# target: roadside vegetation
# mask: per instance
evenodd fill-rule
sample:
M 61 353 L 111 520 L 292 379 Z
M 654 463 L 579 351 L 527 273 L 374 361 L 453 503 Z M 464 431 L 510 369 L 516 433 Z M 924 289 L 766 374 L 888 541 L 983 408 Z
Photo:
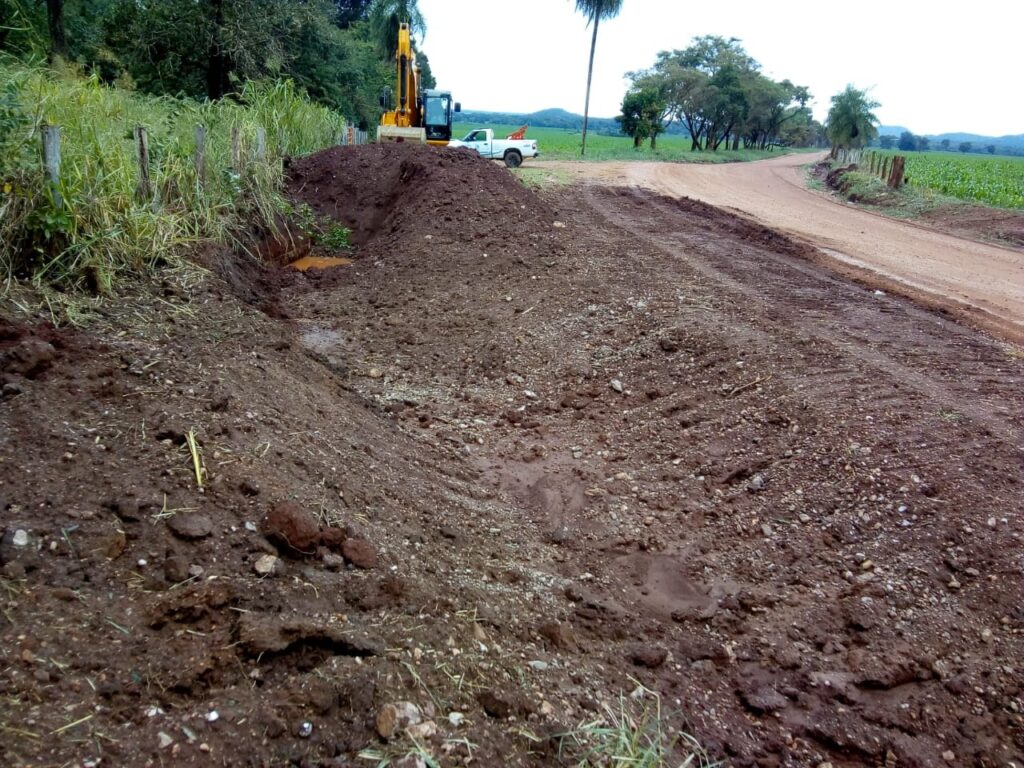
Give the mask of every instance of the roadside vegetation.
M 829 160 L 813 168 L 808 184 L 813 188 L 827 187 L 851 202 L 887 216 L 912 219 L 954 234 L 1019 248 L 1024 238 L 1024 158 L 969 155 L 963 147 L 960 152 L 925 152 L 928 145 L 906 132 L 903 152 L 869 149 L 878 135 L 877 120 L 872 110 L 881 105 L 852 85 L 832 99 L 832 107 L 826 121 L 826 130 L 832 146 Z
M 423 22 L 414 0 L 312 0 L 302 3 L 255 0 L 196 2 L 181 0 L 142 4 L 126 0 L 51 0 L 0 0 L 0 280 L 0 296 L 6 296 L 16 281 L 63 292 L 84 289 L 99 295 L 113 290 L 120 276 L 175 262 L 200 242 L 231 243 L 276 227 L 284 217 L 300 223 L 282 197 L 283 158 L 315 151 L 337 142 L 345 123 L 366 129 L 378 119 L 377 97 L 391 77 L 389 39 L 399 17 L 412 19 L 422 33 Z M 427 85 L 432 84 L 427 57 L 420 51 Z M 43 132 L 60 137 L 44 152 Z
M 110 291 L 122 271 L 139 271 L 176 260 L 185 246 L 204 240 L 225 242 L 249 228 L 273 228 L 279 215 L 290 212 L 280 193 L 283 156 L 311 152 L 335 142 L 344 121 L 340 114 L 308 100 L 290 81 L 245 83 L 236 99 L 201 102 L 186 98 L 154 97 L 102 84 L 95 74 L 85 77 L 72 72 L 8 61 L 0 62 L 0 149 L 3 159 L 0 187 L 0 267 L 5 280 L 27 279 L 68 289 L 85 287 L 98 294 Z M 60 178 L 53 184 L 39 162 L 40 135 L 44 125 L 61 126 Z M 141 190 L 135 126 L 143 126 L 148 133 L 149 189 Z M 205 155 L 202 167 L 196 163 L 196 126 L 205 128 Z M 232 132 L 237 132 L 238 157 L 232 158 Z
M 1009 209 L 1024 209 L 1024 158 L 971 155 L 946 152 L 906 152 L 906 184 L 914 189 L 974 203 Z M 877 155 L 890 157 L 898 153 L 878 151 Z
M 896 217 L 914 218 L 940 210 L 952 211 L 960 207 L 981 206 L 1011 213 L 1024 211 L 1024 158 L 993 158 L 934 153 L 902 155 L 905 159 L 905 175 L 898 187 L 893 188 L 878 173 L 897 153 L 866 151 L 852 158 L 855 163 L 833 159 L 815 169 L 807 182 L 814 188 L 829 187 L 850 201 Z

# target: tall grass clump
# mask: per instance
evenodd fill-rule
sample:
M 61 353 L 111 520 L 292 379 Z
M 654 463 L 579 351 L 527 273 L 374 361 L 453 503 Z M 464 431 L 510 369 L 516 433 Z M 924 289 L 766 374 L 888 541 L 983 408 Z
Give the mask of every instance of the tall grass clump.
M 647 703 L 640 704 L 631 697 L 620 696 L 617 706 L 606 704 L 595 719 L 559 736 L 559 756 L 579 768 L 717 768 L 720 764 L 710 758 L 695 738 L 689 734 L 669 728 L 664 721 L 660 699 L 657 694 L 645 688 L 640 688 Z
M 101 292 L 110 290 L 122 272 L 142 272 L 179 259 L 187 246 L 205 240 L 225 242 L 251 222 L 272 229 L 276 218 L 287 207 L 281 197 L 282 156 L 309 153 L 334 143 L 344 123 L 342 116 L 309 101 L 291 82 L 247 82 L 237 100 L 201 102 L 183 98 L 145 96 L 102 84 L 97 78 L 0 59 L 0 270 L 6 280 L 27 279 L 68 289 L 88 288 Z M 50 185 L 43 172 L 40 136 L 45 123 L 61 127 L 61 172 L 58 184 Z M 134 127 L 145 126 L 149 137 L 151 193 L 143 197 L 138 191 L 138 166 Z M 205 175 L 201 178 L 194 161 L 196 128 L 199 124 L 206 129 Z M 231 130 L 237 129 L 241 142 L 241 164 L 233 168 Z M 264 128 L 267 152 L 257 158 L 257 132 Z

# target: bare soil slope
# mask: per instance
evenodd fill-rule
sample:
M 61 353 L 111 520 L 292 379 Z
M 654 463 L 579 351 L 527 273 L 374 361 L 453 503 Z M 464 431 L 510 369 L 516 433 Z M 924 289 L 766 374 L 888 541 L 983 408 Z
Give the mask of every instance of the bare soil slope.
M 352 266 L 303 275 L 226 257 L 211 276 L 168 275 L 161 293 L 110 304 L 102 321 L 78 332 L 6 323 L 0 331 L 0 523 L 0 755 L 5 765 L 358 765 L 361 750 L 398 759 L 418 744 L 442 765 L 574 765 L 589 749 L 559 736 L 622 706 L 652 712 L 657 692 L 664 731 L 692 733 L 713 758 L 734 766 L 992 766 L 1024 763 L 1024 618 L 1019 597 L 1024 589 L 1024 362 L 1016 351 L 914 304 L 849 282 L 815 264 L 813 251 L 779 233 L 696 201 L 667 199 L 646 191 L 584 186 L 536 197 L 493 162 L 434 148 L 372 146 L 334 149 L 292 165 L 292 194 L 354 227 L 359 256 Z M 199 489 L 187 443 L 197 437 L 207 476 Z M 422 721 L 384 738 L 396 712 Z
M 817 157 L 795 154 L 761 162 L 712 165 L 656 163 L 544 163 L 599 184 L 639 187 L 673 197 L 686 196 L 735 211 L 819 248 L 846 268 L 848 273 L 931 302 L 1017 343 L 1024 341 L 1024 250 L 977 241 L 999 239 L 1008 244 L 1019 244 L 1024 230 L 1024 213 L 986 209 L 962 209 L 936 212 L 922 220 L 931 226 L 918 226 L 850 206 L 806 188 L 803 167 Z

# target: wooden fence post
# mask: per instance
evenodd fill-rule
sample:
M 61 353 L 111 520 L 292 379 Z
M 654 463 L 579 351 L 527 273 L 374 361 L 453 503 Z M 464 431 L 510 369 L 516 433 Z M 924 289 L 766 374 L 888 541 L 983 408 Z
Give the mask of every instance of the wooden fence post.
M 888 186 L 894 189 L 899 188 L 903 182 L 905 167 L 905 156 L 896 155 L 893 159 L 892 169 L 888 181 Z
M 243 170 L 243 165 L 241 141 L 241 132 L 239 126 L 233 126 L 231 130 L 231 158 L 232 168 L 237 174 L 241 175 Z
M 258 161 L 263 162 L 266 158 L 266 130 L 262 127 L 258 127 L 256 134 L 256 156 Z
M 206 153 L 205 149 L 206 135 L 206 128 L 200 124 L 195 127 L 195 164 L 197 176 L 200 186 L 205 186 L 206 180 Z
M 150 161 L 147 130 L 142 126 L 135 126 L 134 135 L 136 144 L 138 167 L 138 178 L 136 194 L 140 202 L 144 202 L 152 198 L 152 187 L 150 177 Z
M 46 175 L 49 183 L 54 204 L 57 209 L 62 209 L 63 202 L 60 190 L 60 167 L 61 161 L 60 138 L 60 127 L 47 124 L 43 124 L 42 129 L 43 151 L 43 158 Z

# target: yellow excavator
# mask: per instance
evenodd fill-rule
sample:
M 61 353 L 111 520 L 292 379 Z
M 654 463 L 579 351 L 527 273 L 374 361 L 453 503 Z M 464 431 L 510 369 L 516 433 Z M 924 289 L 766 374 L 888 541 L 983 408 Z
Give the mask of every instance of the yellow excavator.
M 415 53 L 412 46 L 410 24 L 402 22 L 399 27 L 398 43 L 395 56 L 397 87 L 393 95 L 388 88 L 381 98 L 381 106 L 385 111 L 378 126 L 377 141 L 401 142 L 406 141 L 444 146 L 451 140 L 453 112 L 461 112 L 461 104 L 453 102 L 450 91 L 431 89 L 420 89 L 421 70 L 416 62 Z M 396 99 L 392 108 L 392 96 Z

